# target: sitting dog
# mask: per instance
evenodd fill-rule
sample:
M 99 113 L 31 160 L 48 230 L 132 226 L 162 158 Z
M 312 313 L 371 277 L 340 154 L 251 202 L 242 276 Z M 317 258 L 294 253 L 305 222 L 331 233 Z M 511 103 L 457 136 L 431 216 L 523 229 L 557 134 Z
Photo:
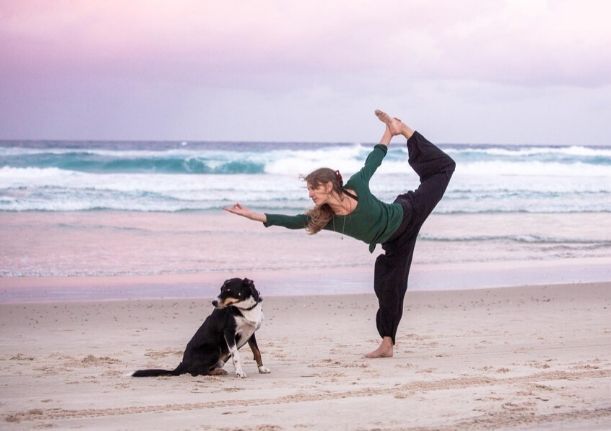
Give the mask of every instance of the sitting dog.
M 223 367 L 228 358 L 232 358 L 236 374 L 240 378 L 246 377 L 241 362 L 238 349 L 248 342 L 252 351 L 260 373 L 270 373 L 269 369 L 263 366 L 260 352 L 255 337 L 255 331 L 260 327 L 263 317 L 261 304 L 262 300 L 252 280 L 246 279 L 232 278 L 224 282 L 217 300 L 213 301 L 215 308 L 210 316 L 208 316 L 187 345 L 181 362 L 175 370 L 154 369 L 140 370 L 133 373 L 132 377 L 141 377 L 162 376 L 166 375 L 175 376 L 188 373 L 194 376 L 227 374 Z

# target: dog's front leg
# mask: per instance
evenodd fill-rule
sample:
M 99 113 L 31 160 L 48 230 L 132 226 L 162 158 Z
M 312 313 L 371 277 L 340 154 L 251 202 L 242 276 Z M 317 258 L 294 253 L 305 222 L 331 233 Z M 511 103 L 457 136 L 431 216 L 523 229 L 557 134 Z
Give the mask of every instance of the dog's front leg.
M 258 368 L 260 373 L 264 374 L 272 372 L 268 369 L 268 368 L 263 365 L 261 354 L 257 344 L 255 335 L 254 332 L 248 341 L 248 343 L 253 353 L 255 361 L 257 362 Z
M 240 356 L 238 350 L 234 331 L 225 331 L 224 337 L 226 341 L 229 350 L 229 354 L 231 355 L 236 374 L 239 378 L 244 378 L 247 376 L 242 367 Z

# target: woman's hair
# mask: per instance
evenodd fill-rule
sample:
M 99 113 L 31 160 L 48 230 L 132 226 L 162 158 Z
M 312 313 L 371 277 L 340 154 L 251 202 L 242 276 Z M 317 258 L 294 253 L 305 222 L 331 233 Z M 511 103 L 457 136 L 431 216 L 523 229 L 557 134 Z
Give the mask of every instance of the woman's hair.
M 309 187 L 316 189 L 323 184 L 332 183 L 332 190 L 338 193 L 342 197 L 343 185 L 343 181 L 341 175 L 338 171 L 327 168 L 320 168 L 307 175 L 304 179 Z M 305 213 L 310 218 L 306 227 L 306 231 L 311 234 L 315 234 L 325 227 L 333 217 L 334 213 L 328 203 L 314 207 Z

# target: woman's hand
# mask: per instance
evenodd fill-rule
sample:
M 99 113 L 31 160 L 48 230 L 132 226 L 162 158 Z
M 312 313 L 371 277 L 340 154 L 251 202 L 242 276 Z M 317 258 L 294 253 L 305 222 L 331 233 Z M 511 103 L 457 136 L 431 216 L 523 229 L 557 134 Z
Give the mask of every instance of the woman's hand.
M 255 212 L 244 206 L 239 203 L 235 203 L 234 205 L 224 208 L 225 211 L 245 217 L 249 219 L 257 221 L 266 222 L 266 218 L 265 214 Z

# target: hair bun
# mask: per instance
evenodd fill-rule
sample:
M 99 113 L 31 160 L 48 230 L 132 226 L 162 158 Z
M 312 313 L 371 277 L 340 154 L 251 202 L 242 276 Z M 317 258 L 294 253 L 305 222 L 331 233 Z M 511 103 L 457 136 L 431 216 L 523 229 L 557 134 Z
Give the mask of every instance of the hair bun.
M 341 188 L 342 186 L 343 188 L 343 180 L 341 175 L 338 169 L 337 171 L 336 169 L 335 174 L 336 178 Z

